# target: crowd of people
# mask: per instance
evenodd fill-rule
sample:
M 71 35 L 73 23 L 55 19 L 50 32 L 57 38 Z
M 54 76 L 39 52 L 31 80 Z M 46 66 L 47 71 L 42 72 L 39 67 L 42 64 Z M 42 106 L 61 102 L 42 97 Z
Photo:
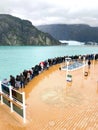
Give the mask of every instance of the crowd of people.
M 81 60 L 81 61 L 85 59 L 85 61 L 87 60 L 89 61 L 94 59 L 97 60 L 98 58 L 98 54 L 92 54 L 90 55 L 80 55 L 70 56 L 58 57 L 51 59 L 46 60 L 41 62 L 30 69 L 29 70 L 25 70 L 21 73 L 15 77 L 11 75 L 10 74 L 10 78 L 8 82 L 6 82 L 6 83 L 11 85 L 12 87 L 17 89 L 21 88 L 25 88 L 25 87 L 29 82 L 30 81 L 36 76 L 38 75 L 45 70 L 49 69 L 50 65 L 51 66 L 65 62 L 65 59 L 68 57 L 72 59 L 73 60 Z M 5 83 L 3 79 L 2 83 Z

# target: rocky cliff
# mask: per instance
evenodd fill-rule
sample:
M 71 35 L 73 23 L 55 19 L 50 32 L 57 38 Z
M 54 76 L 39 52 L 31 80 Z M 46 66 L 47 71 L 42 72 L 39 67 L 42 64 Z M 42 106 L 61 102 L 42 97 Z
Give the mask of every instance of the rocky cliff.
M 45 25 L 37 26 L 38 29 L 44 32 L 46 32 L 50 34 L 55 38 L 58 40 L 73 40 L 83 42 L 97 42 L 98 44 L 98 27 L 92 27 L 88 25 L 82 24 L 52 24 L 50 25 Z
M 34 26 L 33 26 L 31 22 L 27 20 L 23 20 L 19 18 L 11 16 L 11 15 L 0 14 L 0 45 L 58 45 L 60 44 L 59 41 L 58 41 L 49 34 L 48 33 L 44 33 L 40 31 Z

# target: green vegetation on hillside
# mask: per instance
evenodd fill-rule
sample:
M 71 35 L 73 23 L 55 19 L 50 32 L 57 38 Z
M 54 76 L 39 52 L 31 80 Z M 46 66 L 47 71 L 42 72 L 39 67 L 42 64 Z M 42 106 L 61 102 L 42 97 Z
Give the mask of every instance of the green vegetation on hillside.
M 2 14 L 0 14 L 0 45 L 58 45 L 60 44 L 59 41 L 58 41 L 50 35 L 48 33 L 44 33 L 40 31 L 35 27 L 34 27 L 30 21 L 26 20 L 21 20 L 20 18 L 14 17 L 10 15 Z

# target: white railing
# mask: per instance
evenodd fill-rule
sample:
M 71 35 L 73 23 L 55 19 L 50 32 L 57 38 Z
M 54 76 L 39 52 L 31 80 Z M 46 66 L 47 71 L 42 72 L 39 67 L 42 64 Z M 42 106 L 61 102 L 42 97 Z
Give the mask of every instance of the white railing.
M 25 98 L 25 93 L 24 92 L 20 92 L 12 88 L 12 87 L 5 84 L 3 84 L 0 80 L 0 98 L 1 104 L 5 104 L 9 106 L 12 113 L 14 111 L 18 114 L 23 118 L 23 121 L 25 124 L 26 120 L 26 113 Z M 15 110 L 17 109 L 20 110 L 20 114 L 19 111 Z M 4 101 L 5 99 L 6 101 L 7 102 Z

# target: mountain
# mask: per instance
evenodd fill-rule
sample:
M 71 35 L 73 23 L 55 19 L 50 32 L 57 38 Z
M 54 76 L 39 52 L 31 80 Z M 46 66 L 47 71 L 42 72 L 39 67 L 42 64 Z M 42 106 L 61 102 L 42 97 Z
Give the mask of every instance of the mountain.
M 59 41 L 58 41 L 50 35 L 50 34 L 39 31 L 35 26 L 33 26 L 31 22 L 27 20 L 23 20 L 19 18 L 9 15 L 5 14 L 0 14 L 0 45 L 56 45 L 60 44 Z
M 52 24 L 50 25 L 43 25 L 37 26 L 38 29 L 44 32 L 46 32 L 50 34 L 55 38 L 58 40 L 72 40 L 82 42 L 97 42 L 98 44 L 98 27 L 92 27 L 88 25 L 84 24 Z

